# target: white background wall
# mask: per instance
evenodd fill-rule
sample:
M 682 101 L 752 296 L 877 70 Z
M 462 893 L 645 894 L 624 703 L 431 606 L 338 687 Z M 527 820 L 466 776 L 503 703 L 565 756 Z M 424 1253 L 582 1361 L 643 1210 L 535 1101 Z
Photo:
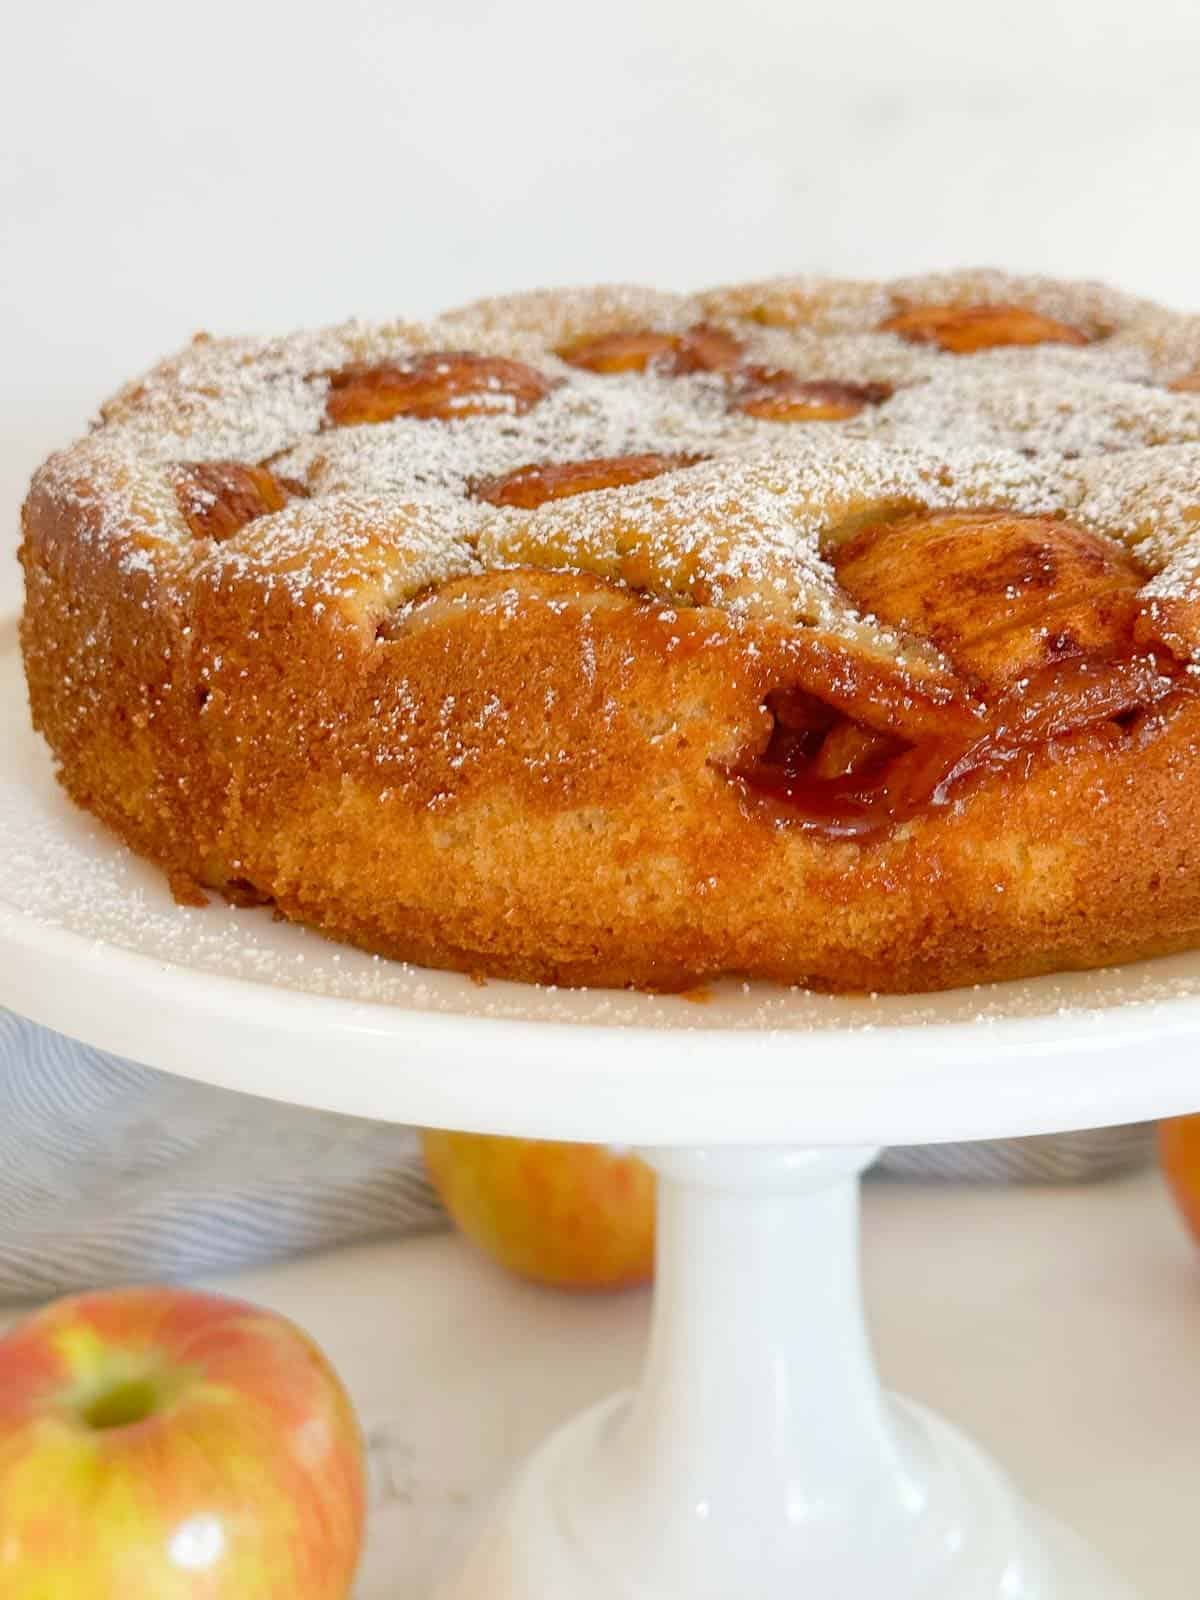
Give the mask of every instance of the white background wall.
M 842 0 L 594 0 L 451 0 L 388 5 L 379 0 L 206 0 L 186 7 L 161 0 L 9 2 L 0 12 L 0 514 L 11 531 L 27 472 L 53 444 L 78 429 L 105 390 L 203 326 L 222 331 L 282 328 L 355 314 L 423 313 L 496 288 L 620 277 L 687 286 L 796 268 L 872 273 L 981 262 L 1101 275 L 1176 302 L 1200 306 L 1200 0 Z M 16 593 L 0 552 L 0 601 Z

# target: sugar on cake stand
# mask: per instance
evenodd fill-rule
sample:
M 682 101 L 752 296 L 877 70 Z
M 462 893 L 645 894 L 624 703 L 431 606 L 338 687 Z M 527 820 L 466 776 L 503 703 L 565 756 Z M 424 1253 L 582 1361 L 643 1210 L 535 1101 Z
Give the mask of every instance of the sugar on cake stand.
M 175 908 L 158 878 L 59 795 L 43 747 L 29 732 L 12 624 L 0 626 L 0 1004 L 111 1052 L 230 1088 L 385 1120 L 639 1145 L 660 1172 L 660 1256 L 652 1337 L 640 1386 L 568 1423 L 522 1470 L 439 1591 L 439 1600 L 745 1600 L 1131 1600 L 1132 1592 L 1080 1540 L 1022 1501 L 1002 1472 L 949 1423 L 880 1389 L 863 1321 L 857 1262 L 857 1179 L 879 1144 L 1059 1131 L 1200 1108 L 1200 957 L 1188 956 L 1112 971 L 915 998 L 835 998 L 738 985 L 719 986 L 704 1005 L 677 998 L 486 985 L 375 960 L 248 910 Z

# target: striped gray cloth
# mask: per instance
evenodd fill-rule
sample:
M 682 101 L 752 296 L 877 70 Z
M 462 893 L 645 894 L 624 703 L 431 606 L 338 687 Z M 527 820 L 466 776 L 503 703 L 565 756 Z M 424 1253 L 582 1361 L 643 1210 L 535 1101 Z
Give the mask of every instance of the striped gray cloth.
M 1154 1153 L 1154 1124 L 1142 1123 L 1065 1134 L 1041 1135 L 978 1142 L 892 1148 L 885 1153 L 876 1170 L 882 1175 L 904 1178 L 992 1182 L 1061 1183 L 1088 1181 L 1117 1174 L 1148 1163 Z
M 42 1298 L 74 1289 L 122 1281 L 185 1279 L 341 1243 L 438 1227 L 445 1220 L 424 1178 L 414 1131 L 300 1108 L 199 1085 L 107 1055 L 0 1010 L 0 1300 Z M 1140 1127 L 1061 1137 L 891 1150 L 879 1170 L 903 1177 L 1064 1180 L 1098 1176 L 1138 1161 L 1148 1154 L 1150 1130 Z
M 306 1110 L 189 1082 L 107 1055 L 0 1010 L 0 1299 L 43 1297 L 77 1288 L 121 1281 L 184 1279 L 344 1242 L 440 1226 L 444 1216 L 424 1179 L 416 1135 L 409 1129 Z

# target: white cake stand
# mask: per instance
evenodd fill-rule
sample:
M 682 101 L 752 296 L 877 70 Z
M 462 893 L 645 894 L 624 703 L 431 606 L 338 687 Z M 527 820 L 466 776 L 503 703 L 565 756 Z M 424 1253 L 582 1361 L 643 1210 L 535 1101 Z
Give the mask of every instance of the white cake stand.
M 857 1265 L 857 1178 L 879 1144 L 1055 1131 L 1195 1110 L 1200 1104 L 1200 957 L 920 999 L 841 999 L 726 985 L 708 1001 L 488 985 L 373 960 L 247 910 L 175 908 L 159 880 L 62 799 L 28 723 L 11 625 L 0 627 L 0 1004 L 116 1054 L 223 1086 L 385 1120 L 640 1145 L 660 1173 L 660 1253 L 654 1329 L 641 1385 L 567 1425 L 528 1464 L 440 1592 L 441 1600 L 1131 1600 L 1131 1591 L 1074 1537 L 1023 1503 L 997 1468 L 947 1422 L 881 1391 L 864 1326 Z

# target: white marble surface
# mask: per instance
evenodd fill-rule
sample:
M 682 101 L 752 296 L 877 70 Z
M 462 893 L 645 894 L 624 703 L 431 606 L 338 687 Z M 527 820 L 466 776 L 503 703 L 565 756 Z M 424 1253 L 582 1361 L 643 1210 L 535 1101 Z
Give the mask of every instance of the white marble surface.
M 1200 1254 L 1187 1240 L 1153 1174 L 1087 1188 L 999 1190 L 869 1184 L 866 1207 L 866 1278 L 873 1331 L 886 1380 L 941 1410 L 1005 1462 L 1025 1492 L 1080 1530 L 1133 1581 L 1142 1600 L 1196 1600 L 1195 1507 L 1200 1479 Z M 301 1322 L 326 1348 L 352 1391 L 372 1442 L 374 1512 L 358 1600 L 425 1600 L 430 1574 L 499 1476 L 560 1420 L 634 1377 L 647 1326 L 648 1296 L 576 1297 L 529 1288 L 501 1274 L 456 1239 L 439 1235 L 312 1258 L 222 1281 L 219 1287 L 276 1307 Z

